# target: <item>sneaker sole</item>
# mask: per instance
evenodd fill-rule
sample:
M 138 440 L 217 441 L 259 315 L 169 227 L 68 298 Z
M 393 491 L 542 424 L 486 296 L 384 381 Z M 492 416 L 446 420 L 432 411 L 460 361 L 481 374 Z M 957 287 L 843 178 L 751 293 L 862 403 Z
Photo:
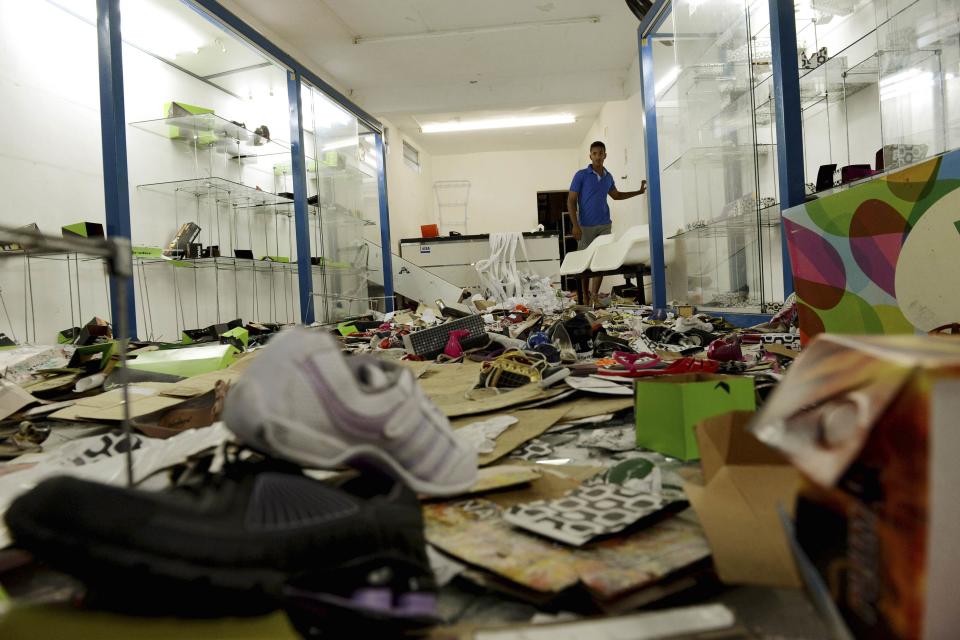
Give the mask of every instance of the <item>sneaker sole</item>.
M 176 585 L 176 589 L 163 591 L 165 598 L 203 608 L 207 603 L 190 602 L 190 598 L 200 593 L 207 595 L 213 592 L 233 597 L 243 595 L 242 606 L 255 602 L 274 608 L 281 606 L 287 598 L 286 586 L 303 575 L 262 568 L 250 569 L 201 564 L 130 548 L 90 542 L 44 526 L 21 514 L 7 523 L 15 538 L 15 546 L 26 549 L 54 567 L 76 576 L 93 587 L 108 590 L 114 589 L 136 591 L 126 579 L 133 573 L 143 578 L 142 586 L 146 589 L 150 586 Z M 361 566 L 398 562 L 409 565 L 410 560 L 389 552 L 349 559 L 340 564 L 316 571 L 333 574 L 342 571 L 354 575 Z
M 475 480 L 455 485 L 441 485 L 418 478 L 405 469 L 391 454 L 379 447 L 369 444 L 349 445 L 326 434 L 318 432 L 312 436 L 323 450 L 306 452 L 301 449 L 288 449 L 271 440 L 268 444 L 271 449 L 267 453 L 286 459 L 309 468 L 319 468 L 328 469 L 341 467 L 358 461 L 369 462 L 381 469 L 401 479 L 415 492 L 439 497 L 458 495 L 474 487 Z M 270 433 L 271 429 L 267 427 L 263 432 Z

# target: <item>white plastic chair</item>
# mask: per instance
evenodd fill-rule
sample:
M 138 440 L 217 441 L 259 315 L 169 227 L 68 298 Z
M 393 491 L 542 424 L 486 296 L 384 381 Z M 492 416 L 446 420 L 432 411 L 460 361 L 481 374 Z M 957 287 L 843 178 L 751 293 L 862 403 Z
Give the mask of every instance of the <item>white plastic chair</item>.
M 583 250 L 573 251 L 566 254 L 560 268 L 560 276 L 581 274 L 589 268 L 597 250 L 599 247 L 613 243 L 615 237 L 611 234 L 605 234 L 595 238 L 587 248 Z
M 591 259 L 589 267 L 590 271 L 596 272 L 615 271 L 626 265 L 650 265 L 649 225 L 637 225 L 627 229 L 621 237 L 599 252 L 595 252 Z M 674 244 L 672 240 L 666 239 L 664 243 L 664 261 L 668 263 L 673 261 L 674 255 Z

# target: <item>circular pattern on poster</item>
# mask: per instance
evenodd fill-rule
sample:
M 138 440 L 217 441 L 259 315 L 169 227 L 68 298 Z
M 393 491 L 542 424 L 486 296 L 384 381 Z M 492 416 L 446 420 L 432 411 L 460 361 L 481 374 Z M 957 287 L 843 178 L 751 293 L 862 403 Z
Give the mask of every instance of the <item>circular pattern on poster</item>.
M 795 287 L 798 295 L 805 303 L 818 309 L 828 309 L 837 305 L 843 296 L 846 284 L 846 274 L 842 260 L 836 249 L 817 233 L 785 219 L 784 223 L 791 240 L 791 254 L 794 264 Z
M 947 193 L 930 207 L 918 221 L 907 237 L 901 249 L 896 269 L 895 283 L 899 307 L 906 319 L 917 328 L 925 331 L 960 320 L 960 267 L 960 189 Z
M 863 202 L 857 209 L 852 219 L 849 232 L 851 253 L 860 268 L 867 277 L 889 295 L 895 297 L 895 276 L 897 260 L 908 229 L 907 220 L 888 203 L 875 199 L 871 199 Z

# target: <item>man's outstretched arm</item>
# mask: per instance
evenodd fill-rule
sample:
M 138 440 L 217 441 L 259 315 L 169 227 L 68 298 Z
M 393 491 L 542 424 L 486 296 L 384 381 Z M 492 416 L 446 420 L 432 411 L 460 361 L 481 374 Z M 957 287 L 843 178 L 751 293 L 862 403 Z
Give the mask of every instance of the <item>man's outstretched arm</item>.
M 646 193 L 647 181 L 643 179 L 640 190 L 635 191 L 621 192 L 616 189 L 616 187 L 611 188 L 609 194 L 612 199 L 617 200 L 622 200 L 631 198 Z

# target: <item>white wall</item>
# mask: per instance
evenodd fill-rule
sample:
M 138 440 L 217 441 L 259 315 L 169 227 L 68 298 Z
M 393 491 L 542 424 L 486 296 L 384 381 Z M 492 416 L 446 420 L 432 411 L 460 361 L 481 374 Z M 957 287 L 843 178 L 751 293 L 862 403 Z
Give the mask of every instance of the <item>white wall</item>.
M 533 230 L 538 225 L 536 195 L 538 191 L 566 190 L 577 168 L 574 149 L 490 152 L 455 155 L 438 155 L 433 158 L 433 180 L 470 180 L 467 233 L 488 233 Z M 434 198 L 431 222 L 436 220 L 438 208 Z
M 420 225 L 434 222 L 434 207 L 432 186 L 434 161 L 430 154 L 416 144 L 412 145 L 419 150 L 420 166 L 419 171 L 411 167 L 403 158 L 403 134 L 388 120 L 381 120 L 382 124 L 389 130 L 388 139 L 386 169 L 388 188 L 388 199 L 392 250 L 394 254 L 399 254 L 398 241 L 405 238 L 420 237 Z
M 44 233 L 59 235 L 61 226 L 81 221 L 104 223 L 104 213 L 96 30 L 48 3 L 0 0 L 0 102 L 3 106 L 4 143 L 0 149 L 0 225 L 19 226 L 35 222 Z M 32 257 L 28 262 L 23 256 L 0 256 L 0 290 L 6 313 L 0 313 L 0 331 L 24 341 L 53 342 L 57 331 L 88 320 L 93 316 L 109 317 L 109 305 L 102 263 L 96 261 L 66 262 L 64 255 L 56 259 Z M 78 288 L 82 292 L 83 304 L 77 298 Z M 31 25 L 43 26 L 42 33 Z

